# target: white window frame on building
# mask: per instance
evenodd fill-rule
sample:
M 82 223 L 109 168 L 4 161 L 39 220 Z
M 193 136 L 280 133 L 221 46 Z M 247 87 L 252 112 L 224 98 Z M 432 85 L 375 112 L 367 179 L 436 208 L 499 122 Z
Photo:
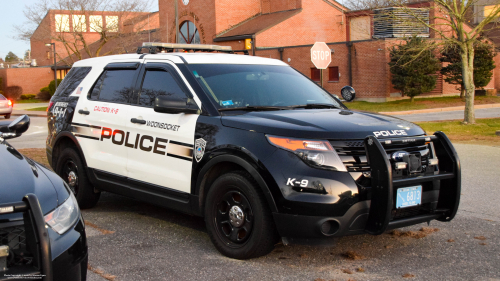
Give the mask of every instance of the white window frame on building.
M 119 30 L 119 17 L 117 16 L 106 16 L 105 18 L 106 24 L 106 28 L 108 32 L 118 32 Z
M 103 28 L 103 17 L 100 15 L 90 15 L 89 18 L 89 22 L 90 32 L 102 32 Z
M 76 32 L 87 32 L 86 20 L 86 16 L 84 15 L 72 15 L 73 27 L 73 31 Z
M 65 14 L 56 14 L 55 17 L 55 28 L 56 32 L 70 32 L 70 28 L 69 15 Z

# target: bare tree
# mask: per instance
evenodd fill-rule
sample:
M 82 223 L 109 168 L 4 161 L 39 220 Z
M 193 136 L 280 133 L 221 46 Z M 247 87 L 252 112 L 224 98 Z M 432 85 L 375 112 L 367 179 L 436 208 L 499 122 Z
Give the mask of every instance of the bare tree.
M 124 42 L 134 36 L 143 32 L 149 24 L 147 18 L 136 12 L 144 12 L 149 10 L 152 0 L 41 0 L 34 4 L 26 5 L 24 9 L 24 14 L 28 21 L 22 25 L 14 25 L 18 39 L 25 40 L 35 39 L 40 41 L 49 39 L 61 43 L 64 47 L 66 56 L 58 54 L 59 60 L 71 64 L 78 60 L 88 57 L 95 57 L 118 52 L 117 48 L 125 49 Z M 102 52 L 110 41 L 116 41 L 113 48 L 107 48 L 106 52 Z M 98 38 L 88 36 L 87 31 L 98 33 Z M 55 18 L 47 18 L 49 14 Z M 47 21 L 46 25 L 41 23 Z
M 433 12 L 432 20 L 426 20 L 414 9 L 406 1 L 402 2 L 399 0 L 389 0 L 396 6 L 412 17 L 414 21 L 430 29 L 435 34 L 435 38 L 439 40 L 441 45 L 457 45 L 460 51 L 462 74 L 465 91 L 466 103 L 464 115 L 464 124 L 475 124 L 474 100 L 475 88 L 473 75 L 474 63 L 474 47 L 480 39 L 481 35 L 489 29 L 487 26 L 498 19 L 500 15 L 500 2 L 497 0 L 436 0 L 428 2 L 428 8 L 424 5 L 416 5 L 420 8 L 427 9 Z M 477 9 L 480 11 L 474 11 L 474 6 L 479 7 L 488 7 L 487 13 L 482 9 Z M 476 24 L 472 26 L 468 24 L 473 17 L 476 17 Z M 482 13 L 479 17 L 478 12 Z

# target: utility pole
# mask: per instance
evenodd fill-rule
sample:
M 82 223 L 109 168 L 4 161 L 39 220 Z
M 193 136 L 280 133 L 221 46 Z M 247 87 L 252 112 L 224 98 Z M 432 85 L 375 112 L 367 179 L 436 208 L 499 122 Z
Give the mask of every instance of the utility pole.
M 178 39 L 179 31 L 178 14 L 178 0 L 174 0 L 175 4 L 175 20 L 176 30 L 175 28 L 176 32 L 175 37 L 176 43 L 179 43 L 179 37 Z
M 56 56 L 56 52 L 55 43 L 46 43 L 45 46 L 49 47 L 53 47 L 54 65 L 54 77 L 55 89 L 57 89 L 57 67 Z

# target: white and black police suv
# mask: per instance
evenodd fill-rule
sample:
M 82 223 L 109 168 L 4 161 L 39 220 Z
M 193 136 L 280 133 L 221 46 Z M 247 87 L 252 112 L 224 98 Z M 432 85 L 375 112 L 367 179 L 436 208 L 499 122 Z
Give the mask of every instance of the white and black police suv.
M 207 230 L 216 248 L 227 257 L 246 259 L 268 254 L 281 236 L 287 241 L 302 239 L 329 238 L 362 233 L 381 234 L 387 230 L 434 220 L 449 221 L 454 218 L 459 204 L 461 183 L 459 158 L 449 140 L 441 131 L 428 136 L 419 126 L 393 117 L 349 110 L 340 100 L 282 61 L 252 56 L 232 54 L 228 47 L 201 45 L 180 45 L 161 43 L 145 43 L 137 53 L 88 59 L 75 63 L 51 100 L 48 112 L 49 135 L 47 141 L 47 156 L 53 168 L 73 188 L 80 207 L 89 208 L 95 205 L 102 191 L 109 191 L 205 218 Z M 346 86 L 341 93 L 346 100 L 354 98 L 354 89 Z M 174 49 L 216 51 L 218 53 L 175 53 Z

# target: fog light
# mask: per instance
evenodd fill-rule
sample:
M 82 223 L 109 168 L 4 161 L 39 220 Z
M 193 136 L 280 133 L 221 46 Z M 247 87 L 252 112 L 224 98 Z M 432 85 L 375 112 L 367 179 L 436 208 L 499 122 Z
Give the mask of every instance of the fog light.
M 321 233 L 326 236 L 330 236 L 336 233 L 340 228 L 340 226 L 338 222 L 334 220 L 329 220 L 322 223 L 322 224 L 320 228 Z
M 395 169 L 399 170 L 406 169 L 407 167 L 407 163 L 405 162 L 396 162 L 395 165 Z
M 428 165 L 432 166 L 434 165 L 438 165 L 438 159 L 434 159 L 436 158 L 432 159 L 430 159 L 429 158 Z

